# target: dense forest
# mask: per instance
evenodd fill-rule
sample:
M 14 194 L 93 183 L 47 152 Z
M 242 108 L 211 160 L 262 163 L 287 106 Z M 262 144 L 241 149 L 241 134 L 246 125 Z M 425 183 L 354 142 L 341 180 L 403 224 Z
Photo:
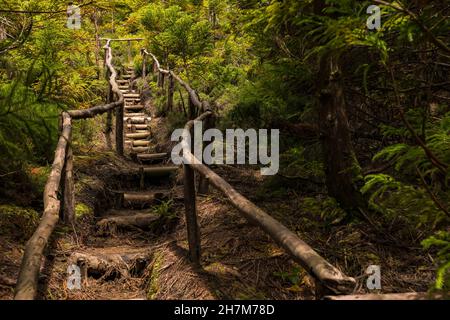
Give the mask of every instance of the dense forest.
M 172 151 L 171 133 L 207 111 L 214 113 L 216 129 L 280 129 L 279 170 L 275 175 L 260 175 L 260 165 L 242 164 L 208 166 L 233 187 L 307 243 L 332 265 L 357 281 L 349 294 L 431 292 L 447 292 L 450 288 L 450 33 L 450 1 L 250 0 L 99 0 L 70 3 L 58 0 L 0 1 L 0 299 L 13 299 L 25 247 L 38 226 L 46 205 L 42 199 L 54 161 L 62 125 L 61 113 L 92 108 L 118 99 L 105 56 L 110 48 L 117 77 L 125 80 L 125 118 L 130 117 L 126 100 L 136 94 L 145 110 L 138 117 L 150 117 L 149 138 L 125 146 L 125 156 L 115 154 L 116 142 L 110 137 L 120 131 L 114 119 L 123 118 L 117 110 L 74 122 L 70 145 L 74 160 L 75 222 L 58 224 L 49 241 L 39 281 L 39 297 L 45 299 L 121 299 L 141 296 L 121 294 L 127 286 L 151 299 L 310 299 L 319 294 L 307 269 L 272 241 L 270 232 L 239 216 L 249 205 L 229 205 L 223 192 L 211 189 L 208 195 L 198 195 L 196 204 L 202 241 L 201 272 L 187 260 L 186 222 L 189 203 L 183 206 L 183 180 L 185 202 L 188 167 L 173 174 L 150 191 L 171 190 L 170 195 L 145 208 L 138 204 L 140 218 L 146 212 L 165 219 L 151 220 L 152 229 L 134 227 L 126 233 L 111 227 L 111 221 L 96 223 L 109 210 L 116 210 L 117 192 L 135 183 L 142 190 L 146 186 L 142 167 L 134 179 L 124 178 L 122 171 L 133 162 Z M 133 270 L 124 272 L 118 263 L 99 276 L 89 276 L 89 287 L 69 292 L 66 285 L 68 260 L 77 252 L 90 262 L 96 253 L 120 255 L 116 249 L 124 245 L 151 251 L 150 257 L 135 259 Z M 381 266 L 381 287 L 374 291 L 366 287 L 366 270 L 370 265 Z M 147 133 L 146 120 L 140 129 L 131 118 L 124 125 L 134 133 L 125 135 L 125 140 Z M 202 106 L 197 105 L 184 84 L 195 91 Z M 141 148 L 152 148 L 142 156 L 132 154 Z M 136 272 L 139 259 L 148 263 Z M 120 203 L 127 202 L 126 193 Z

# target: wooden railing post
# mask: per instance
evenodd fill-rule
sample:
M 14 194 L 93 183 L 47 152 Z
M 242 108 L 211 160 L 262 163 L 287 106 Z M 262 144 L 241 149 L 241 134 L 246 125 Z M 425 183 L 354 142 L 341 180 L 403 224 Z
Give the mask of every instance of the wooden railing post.
M 172 74 L 169 73 L 168 80 L 167 106 L 167 112 L 171 112 L 173 109 L 173 101 L 175 86 L 174 80 Z
M 107 145 L 108 151 L 112 149 L 111 135 L 112 131 L 112 121 L 113 111 L 109 110 L 107 113 L 105 132 L 106 143 Z M 105 64 L 106 74 L 105 76 L 108 83 L 107 98 L 107 103 L 111 103 L 113 100 L 113 94 L 112 87 L 109 81 L 111 74 L 106 62 L 108 58 L 108 49 L 105 49 Z
M 144 51 L 146 50 L 142 49 L 141 53 L 142 53 L 143 60 L 142 73 L 142 78 L 145 79 L 146 77 L 146 60 L 147 56 Z
M 188 115 L 190 120 L 192 120 L 196 118 L 196 107 L 194 103 L 193 104 L 192 99 L 190 95 L 188 95 Z
M 130 64 L 132 61 L 132 49 L 131 40 L 128 40 L 128 60 Z
M 209 190 L 209 182 L 208 178 L 203 175 L 199 175 L 198 188 L 198 193 L 204 195 L 208 194 Z M 215 118 L 213 113 L 212 115 L 207 118 L 204 122 L 203 131 L 203 133 L 209 129 L 211 129 L 215 127 Z M 203 154 L 203 152 L 208 143 L 204 142 L 203 141 L 202 152 Z
M 72 131 L 69 135 L 69 140 L 67 143 L 67 147 L 65 164 L 64 187 L 64 201 L 63 205 L 64 213 L 64 222 L 69 225 L 74 225 L 75 221 L 75 192 L 74 188 L 73 165 L 73 161 L 72 138 Z
M 188 164 L 183 164 L 184 178 L 184 193 L 185 213 L 187 229 L 187 234 L 189 246 L 189 254 L 191 262 L 197 267 L 201 266 L 200 265 L 201 248 L 200 237 L 200 232 L 197 220 L 196 203 L 195 175 L 193 168 Z M 193 144 L 191 138 L 191 153 L 193 150 Z
M 116 152 L 118 156 L 123 156 L 124 154 L 124 132 L 123 128 L 124 108 L 124 103 L 122 103 L 116 110 Z

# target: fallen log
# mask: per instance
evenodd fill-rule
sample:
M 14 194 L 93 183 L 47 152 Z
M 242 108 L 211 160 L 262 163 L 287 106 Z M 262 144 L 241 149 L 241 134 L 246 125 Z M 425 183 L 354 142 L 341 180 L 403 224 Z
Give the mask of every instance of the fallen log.
M 60 191 L 60 187 L 62 172 L 64 167 L 66 152 L 72 129 L 72 120 L 68 112 L 62 112 L 62 130 L 56 150 L 51 172 L 46 184 L 43 198 L 44 202 L 44 212 L 38 227 L 30 239 L 27 243 L 22 260 L 20 271 L 16 287 L 14 299 L 19 300 L 31 300 L 35 298 L 37 292 L 38 278 L 39 272 L 43 258 L 43 253 L 49 239 L 59 219 L 59 216 L 61 204 L 58 195 Z

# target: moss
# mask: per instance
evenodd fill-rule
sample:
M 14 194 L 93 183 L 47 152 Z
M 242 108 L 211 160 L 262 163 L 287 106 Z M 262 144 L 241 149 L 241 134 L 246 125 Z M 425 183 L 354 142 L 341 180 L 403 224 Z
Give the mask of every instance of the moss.
M 147 296 L 149 300 L 154 300 L 159 290 L 159 279 L 161 267 L 163 261 L 163 257 L 161 253 L 155 253 L 154 258 L 154 260 L 152 266 L 151 274 L 149 283 L 148 288 Z
M 25 208 L 12 205 L 0 205 L 0 235 L 5 235 L 12 236 L 19 240 L 26 240 L 31 237 L 35 230 L 39 222 L 39 214 L 34 210 L 30 208 Z
M 80 218 L 86 216 L 94 215 L 94 210 L 86 204 L 80 203 L 76 205 L 75 210 L 75 214 L 77 218 Z

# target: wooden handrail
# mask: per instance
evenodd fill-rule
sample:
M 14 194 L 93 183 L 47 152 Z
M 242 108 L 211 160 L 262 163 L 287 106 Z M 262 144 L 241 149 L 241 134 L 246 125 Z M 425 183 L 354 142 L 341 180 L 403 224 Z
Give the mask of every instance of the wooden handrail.
M 61 208 L 61 201 L 57 196 L 62 191 L 64 182 L 73 184 L 71 176 L 71 166 L 66 168 L 66 158 L 71 162 L 71 152 L 72 120 L 91 118 L 95 116 L 117 108 L 123 111 L 124 97 L 116 81 L 117 73 L 112 62 L 112 50 L 110 46 L 111 40 L 108 40 L 105 49 L 107 55 L 105 58 L 107 66 L 111 74 L 109 81 L 113 91 L 117 95 L 118 100 L 109 104 L 94 107 L 84 110 L 70 110 L 61 114 L 61 122 L 60 135 L 56 150 L 51 172 L 46 184 L 43 197 L 44 203 L 44 211 L 40 222 L 37 228 L 27 243 L 24 251 L 14 295 L 14 300 L 31 300 L 36 297 L 38 284 L 38 278 L 44 251 L 59 219 L 59 215 Z M 123 147 L 123 132 L 117 130 L 116 134 L 121 142 Z M 64 197 L 70 197 L 74 195 L 66 191 Z M 74 205 L 73 201 L 68 200 L 64 202 L 72 206 Z M 64 170 L 66 174 L 64 181 L 62 178 Z M 73 208 L 68 208 L 67 212 L 73 212 Z M 67 178 L 67 173 L 70 173 L 70 179 Z M 73 190 L 72 184 L 68 189 Z
M 282 224 L 239 193 L 227 182 L 212 170 L 198 160 L 190 151 L 192 146 L 189 145 L 189 134 L 195 122 L 191 120 L 186 124 L 182 142 L 184 163 L 203 176 L 207 179 L 209 183 L 224 194 L 232 205 L 248 220 L 259 226 L 263 230 L 297 262 L 303 267 L 326 289 L 335 294 L 347 294 L 352 292 L 355 286 L 355 279 L 347 276 L 329 263 L 296 235 Z M 209 111 L 200 116 L 195 121 L 203 121 L 212 116 L 213 112 Z M 201 244 L 198 243 L 189 245 L 190 247 L 199 248 Z M 195 230 L 196 226 L 188 226 L 188 230 Z M 190 208 L 195 207 L 195 205 L 191 205 Z M 194 237 L 189 240 L 194 241 Z
M 200 231 L 197 223 L 196 204 L 196 189 L 194 183 L 194 171 L 198 172 L 206 181 L 224 194 L 232 205 L 247 219 L 260 227 L 298 263 L 303 267 L 315 278 L 318 285 L 323 293 L 342 294 L 348 294 L 352 292 L 355 286 L 355 279 L 344 274 L 328 262 L 303 241 L 298 236 L 238 192 L 228 183 L 207 166 L 202 163 L 194 156 L 191 141 L 191 132 L 194 124 L 194 120 L 190 120 L 185 126 L 181 143 L 183 147 L 184 193 L 185 209 L 190 256 L 191 261 L 196 265 L 200 265 L 200 254 L 201 250 L 200 239 Z M 141 54 L 151 56 L 159 73 L 173 77 L 189 94 L 191 103 L 200 109 L 208 110 L 198 117 L 195 121 L 202 121 L 214 116 L 213 112 L 209 110 L 209 104 L 201 101 L 195 90 L 172 71 L 163 69 L 156 56 L 143 48 Z
M 142 53 L 151 57 L 155 64 L 158 72 L 164 75 L 168 75 L 178 82 L 184 89 L 188 92 L 190 100 L 194 106 L 203 111 L 209 109 L 209 103 L 205 101 L 201 101 L 197 93 L 188 83 L 184 81 L 176 74 L 173 71 L 164 69 L 162 68 L 160 63 L 155 55 L 149 52 L 145 49 L 142 49 Z
M 44 250 L 51 235 L 59 219 L 59 215 L 61 204 L 58 198 L 58 194 L 60 190 L 61 178 L 64 166 L 67 147 L 72 129 L 72 120 L 69 114 L 65 112 L 62 115 L 62 130 L 57 146 L 54 160 L 51 172 L 46 184 L 43 198 L 44 202 L 44 212 L 41 220 L 36 230 L 26 245 L 16 286 L 14 299 L 19 300 L 30 300 L 34 299 L 37 291 L 39 270 L 40 270 Z

